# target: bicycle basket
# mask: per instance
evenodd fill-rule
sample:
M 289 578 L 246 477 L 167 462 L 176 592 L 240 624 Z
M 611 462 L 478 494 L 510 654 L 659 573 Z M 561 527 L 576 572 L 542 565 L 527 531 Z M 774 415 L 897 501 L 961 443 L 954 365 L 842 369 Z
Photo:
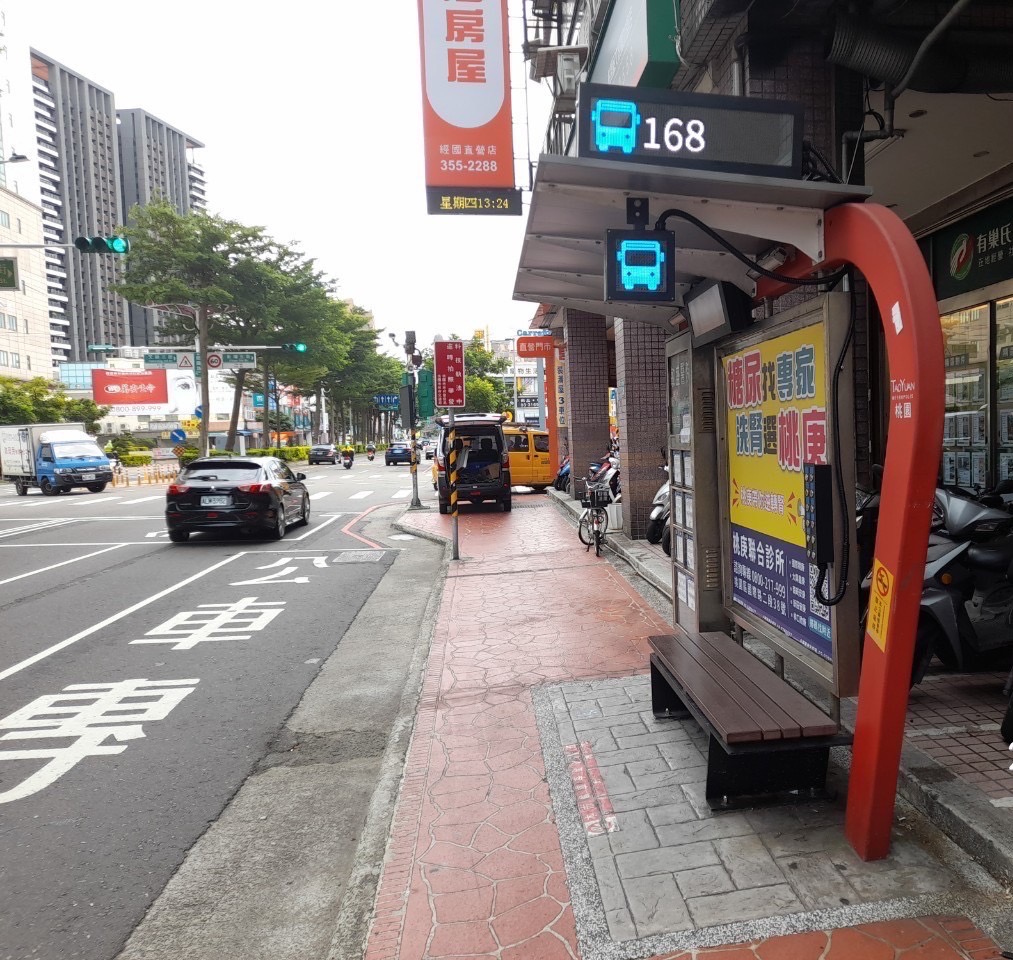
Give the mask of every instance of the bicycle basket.
M 586 490 L 582 502 L 582 506 L 586 508 L 604 508 L 608 507 L 611 501 L 607 487 L 589 487 Z

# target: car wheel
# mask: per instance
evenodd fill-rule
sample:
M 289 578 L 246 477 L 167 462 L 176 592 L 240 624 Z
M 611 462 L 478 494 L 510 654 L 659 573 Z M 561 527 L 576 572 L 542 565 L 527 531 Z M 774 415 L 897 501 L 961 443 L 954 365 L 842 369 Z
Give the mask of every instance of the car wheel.
M 449 504 L 441 501 L 439 503 L 439 511 L 441 515 L 445 515 L 450 512 L 450 508 Z
M 183 543 L 188 541 L 190 534 L 190 532 L 186 530 L 170 530 L 168 535 L 171 542 L 176 543 Z
M 87 487 L 88 490 L 94 493 L 101 493 L 106 487 L 106 482 L 95 482 L 97 483 L 88 484 Z
M 502 506 L 503 512 L 511 512 L 512 508 L 512 497 L 508 497 L 502 501 Z
M 274 526 L 270 531 L 270 537 L 274 540 L 280 540 L 284 538 L 287 527 L 284 509 L 284 505 L 279 505 L 276 511 L 276 521 Z
M 308 495 L 304 495 L 300 515 L 300 523 L 304 526 L 308 526 L 309 522 L 311 509 L 310 500 Z
M 26 484 L 20 481 L 16 481 L 15 486 L 16 494 L 19 496 L 27 496 L 28 488 Z
M 52 484 L 48 477 L 44 477 L 39 484 L 43 495 L 48 496 L 55 496 L 58 492 L 57 488 Z

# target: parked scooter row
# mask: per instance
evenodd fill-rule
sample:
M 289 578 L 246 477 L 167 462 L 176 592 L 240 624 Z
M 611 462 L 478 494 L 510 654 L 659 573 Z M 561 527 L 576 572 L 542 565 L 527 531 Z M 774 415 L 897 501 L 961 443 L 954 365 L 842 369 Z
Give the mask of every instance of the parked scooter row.
M 999 655 L 1013 650 L 1013 513 L 942 486 L 936 490 L 932 522 L 923 581 L 911 684 L 919 682 L 934 655 L 948 668 L 962 671 L 978 669 L 994 662 Z M 856 505 L 860 570 L 862 577 L 863 612 L 867 606 L 880 501 L 879 492 L 859 490 Z
M 586 475 L 593 482 L 597 482 L 607 479 L 615 501 L 621 498 L 620 471 L 620 464 L 618 454 L 618 445 L 615 441 L 611 441 L 608 450 L 602 458 L 589 464 Z M 558 490 L 572 493 L 572 485 L 573 477 L 571 457 L 566 455 L 561 464 L 553 485 Z

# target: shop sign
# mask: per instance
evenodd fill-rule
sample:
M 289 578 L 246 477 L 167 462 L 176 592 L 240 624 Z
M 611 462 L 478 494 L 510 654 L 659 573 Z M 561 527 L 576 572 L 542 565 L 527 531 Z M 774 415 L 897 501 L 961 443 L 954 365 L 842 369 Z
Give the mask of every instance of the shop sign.
M 435 405 L 439 407 L 456 408 L 465 407 L 465 379 L 466 381 L 464 342 L 459 340 L 437 341 L 434 346 Z
M 613 162 L 681 167 L 748 175 L 798 179 L 801 175 L 803 107 L 792 102 L 585 83 L 579 86 L 577 103 L 578 157 Z
M 933 235 L 931 239 L 931 266 L 937 297 L 941 300 L 1013 278 L 1013 200 L 1008 200 L 967 218 Z
M 429 214 L 521 214 L 520 192 L 515 189 L 509 67 L 507 0 L 418 0 L 421 48 L 424 149 L 428 210 Z
M 555 386 L 557 427 L 566 427 L 565 367 L 566 365 L 565 357 L 561 357 L 556 366 L 556 382 Z
M 803 463 L 828 463 L 828 438 L 824 330 L 820 323 L 775 338 L 722 358 L 727 410 L 727 455 L 729 467 L 729 504 L 733 602 L 756 615 L 825 660 L 833 661 L 831 611 L 816 598 L 817 567 L 807 559 L 804 525 L 805 511 Z
M 675 7 L 671 0 L 615 0 L 609 12 L 602 36 L 589 71 L 591 82 L 632 87 L 641 85 L 651 87 L 668 88 L 680 65 Z
M 140 405 L 155 408 L 147 412 L 163 412 L 158 405 L 168 404 L 166 372 L 159 369 L 126 371 L 106 369 L 95 369 L 92 373 L 92 399 L 100 406 L 120 407 Z

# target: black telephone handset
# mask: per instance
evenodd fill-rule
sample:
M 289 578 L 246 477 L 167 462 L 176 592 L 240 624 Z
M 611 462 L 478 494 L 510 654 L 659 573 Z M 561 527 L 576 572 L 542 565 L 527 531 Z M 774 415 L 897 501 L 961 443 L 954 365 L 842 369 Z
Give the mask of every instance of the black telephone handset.
M 807 556 L 810 562 L 820 566 L 826 566 L 834 561 L 832 483 L 831 466 L 824 464 L 804 463 L 803 468 L 804 490 L 804 524 Z

